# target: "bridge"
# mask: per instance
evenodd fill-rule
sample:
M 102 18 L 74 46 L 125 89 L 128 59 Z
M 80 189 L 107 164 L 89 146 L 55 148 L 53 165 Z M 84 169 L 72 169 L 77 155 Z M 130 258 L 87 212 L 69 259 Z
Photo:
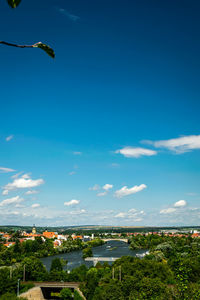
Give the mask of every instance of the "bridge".
M 69 288 L 77 291 L 81 297 L 85 300 L 87 300 L 86 299 L 79 288 L 80 284 L 79 282 L 30 282 L 33 283 L 35 287 L 20 295 L 18 295 L 22 298 L 25 298 L 29 300 L 37 299 L 38 300 L 49 299 L 49 294 L 50 296 L 51 292 L 59 292 L 64 288 Z M 26 282 L 22 282 L 23 284 L 28 283 Z
M 80 283 L 78 282 L 32 282 L 35 286 L 36 287 L 41 287 L 39 288 L 46 287 L 54 287 L 58 288 L 56 287 L 63 288 L 71 288 L 75 289 L 79 288 Z
M 115 238 L 111 239 L 113 238 L 109 238 L 107 239 L 101 239 L 105 242 L 112 241 L 119 241 L 123 242 L 128 243 L 128 239 L 124 239 L 126 238 L 122 239 L 123 238 L 119 239 L 121 238 Z
M 92 261 L 94 266 L 96 266 L 96 265 L 99 261 L 104 262 L 113 262 L 121 257 L 88 257 L 84 259 L 86 260 L 84 261 Z

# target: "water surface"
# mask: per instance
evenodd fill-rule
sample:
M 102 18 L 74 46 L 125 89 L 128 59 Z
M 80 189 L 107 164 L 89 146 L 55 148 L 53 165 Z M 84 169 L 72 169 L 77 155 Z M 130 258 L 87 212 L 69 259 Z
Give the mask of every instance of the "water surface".
M 128 255 L 132 256 L 136 256 L 136 254 L 141 254 L 146 252 L 146 250 L 130 250 L 129 247 L 130 245 L 124 242 L 120 241 L 114 241 L 114 240 L 108 242 L 104 245 L 92 248 L 94 258 L 95 257 L 116 257 L 118 258 L 122 256 L 126 256 Z M 88 261 L 84 261 L 82 258 L 82 252 L 83 251 L 80 250 L 76 251 L 72 251 L 74 252 L 60 254 L 53 256 L 42 258 L 41 259 L 42 263 L 43 263 L 49 272 L 50 269 L 52 260 L 57 257 L 68 261 L 68 262 L 67 266 L 64 266 L 64 270 L 71 270 L 74 268 L 78 267 L 83 264 L 84 264 L 88 267 L 92 266 L 93 262 Z

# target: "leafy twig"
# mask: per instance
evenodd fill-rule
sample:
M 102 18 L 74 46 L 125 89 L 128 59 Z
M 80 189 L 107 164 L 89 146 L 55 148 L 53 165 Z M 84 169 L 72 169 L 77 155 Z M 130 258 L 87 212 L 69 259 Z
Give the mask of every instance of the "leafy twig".
M 10 6 L 13 8 L 15 8 L 20 4 L 21 0 L 7 0 L 7 2 L 9 5 Z
M 45 44 L 44 44 L 41 42 L 36 43 L 32 45 L 20 45 L 7 42 L 3 41 L 0 41 L 0 44 L 4 44 L 4 45 L 16 47 L 21 48 L 39 48 L 46 52 L 50 57 L 55 58 L 55 53 L 53 49 L 49 46 Z

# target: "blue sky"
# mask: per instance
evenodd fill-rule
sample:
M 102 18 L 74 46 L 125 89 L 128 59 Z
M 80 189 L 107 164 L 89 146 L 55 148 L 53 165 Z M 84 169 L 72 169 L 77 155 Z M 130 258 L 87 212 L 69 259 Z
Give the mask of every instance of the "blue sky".
M 1 185 L 0 208 L 1 224 L 44 225 L 70 225 L 93 224 L 134 226 L 151 225 L 200 225 L 200 215 L 200 124 L 199 120 L 200 40 L 199 1 L 128 1 L 102 1 L 61 0 L 23 1 L 16 10 L 10 9 L 4 0 L 0 5 L 1 40 L 23 44 L 31 44 L 41 41 L 53 47 L 57 53 L 54 61 L 39 49 L 20 49 L 4 46 L 0 46 L 1 62 L 0 82 L 1 90 L 0 147 L 0 175 Z

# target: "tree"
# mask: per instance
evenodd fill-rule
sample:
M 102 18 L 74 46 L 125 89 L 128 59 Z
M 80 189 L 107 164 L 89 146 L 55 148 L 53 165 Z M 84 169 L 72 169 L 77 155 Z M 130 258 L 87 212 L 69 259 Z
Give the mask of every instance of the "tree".
M 83 249 L 82 253 L 83 251 L 83 257 L 82 255 L 83 259 L 84 259 L 88 257 L 92 257 L 93 256 L 92 249 L 89 247 L 88 247 L 84 249 Z
M 63 266 L 61 260 L 58 258 L 56 258 L 52 260 L 50 271 L 54 271 L 54 270 L 58 271 L 62 271 L 63 270 Z
M 0 45 L 1 44 L 14 47 L 23 48 L 39 48 L 46 52 L 50 57 L 55 58 L 55 53 L 53 49 L 49 46 L 41 42 L 38 42 L 31 45 L 20 45 L 12 43 L 11 43 L 4 41 L 0 41 Z M 15 8 L 20 4 L 21 0 L 7 0 L 8 3 L 10 7 Z
M 19 239 L 17 239 L 13 248 L 13 252 L 16 254 L 20 254 L 21 252 L 21 247 Z
M 96 289 L 94 295 L 92 299 L 97 300 L 114 300 L 118 299 L 119 300 L 123 300 L 125 299 L 123 294 L 122 287 L 121 283 L 117 282 L 113 280 L 109 285 L 105 285 L 100 287 Z
M 23 298 L 19 297 L 21 298 L 17 297 L 15 294 L 9 293 L 5 293 L 7 294 L 2 295 L 0 299 L 1 300 L 21 300 L 19 299 L 24 300 L 28 299 L 27 298 Z
M 74 300 L 83 300 L 83 299 L 80 295 L 75 289 L 74 291 Z
M 25 277 L 26 281 L 31 280 L 38 281 L 42 281 L 46 279 L 47 277 L 47 273 L 46 269 L 40 260 L 40 259 L 33 257 L 28 257 L 24 259 L 20 267 L 21 268 L 21 272 L 23 275 L 24 267 L 25 269 Z M 25 264 L 25 267 L 24 266 Z
M 17 284 L 17 279 L 15 278 L 10 278 L 10 269 L 8 268 L 1 268 L 0 271 L 0 295 L 2 295 L 4 293 L 11 293 L 15 292 Z
M 93 294 L 94 296 L 95 289 L 97 286 L 99 282 L 98 271 L 96 268 L 92 267 L 92 269 L 91 267 L 87 273 L 86 280 L 86 286 L 83 288 L 84 292 L 85 295 L 88 300 L 93 299 Z
M 68 300 L 72 299 L 72 293 L 71 289 L 67 288 L 65 288 L 61 290 L 60 294 L 60 298 L 64 300 Z

